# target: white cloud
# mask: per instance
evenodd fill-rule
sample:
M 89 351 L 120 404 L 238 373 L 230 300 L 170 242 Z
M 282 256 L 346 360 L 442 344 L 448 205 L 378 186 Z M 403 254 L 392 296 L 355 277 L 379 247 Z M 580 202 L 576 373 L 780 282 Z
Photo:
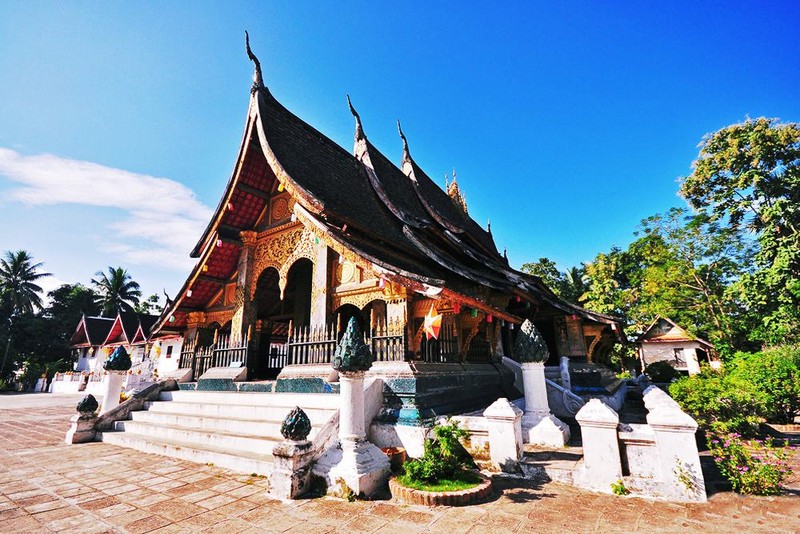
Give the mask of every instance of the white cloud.
M 68 204 L 114 208 L 124 216 L 121 221 L 108 224 L 108 231 L 118 238 L 108 244 L 108 249 L 118 253 L 125 262 L 186 272 L 193 263 L 188 254 L 212 215 L 212 210 L 199 201 L 191 189 L 173 180 L 134 173 L 89 162 L 62 158 L 48 154 L 25 156 L 13 150 L 0 147 L 0 176 L 5 176 L 17 185 L 6 192 L 5 199 L 31 205 L 45 205 Z

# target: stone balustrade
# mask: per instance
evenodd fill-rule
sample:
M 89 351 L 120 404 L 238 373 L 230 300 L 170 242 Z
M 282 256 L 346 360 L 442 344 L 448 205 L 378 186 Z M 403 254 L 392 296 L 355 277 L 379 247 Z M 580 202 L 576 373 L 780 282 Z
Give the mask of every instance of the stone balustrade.
M 619 415 L 613 410 L 595 398 L 590 401 L 575 416 L 581 427 L 584 457 L 582 466 L 574 478 L 576 485 L 597 491 L 612 493 L 612 484 L 620 482 L 633 493 L 670 501 L 687 501 L 702 502 L 706 501 L 705 485 L 695 439 L 697 424 L 691 417 L 681 410 L 677 403 L 659 388 L 652 386 L 644 390 L 644 402 L 648 410 L 647 424 L 619 424 Z

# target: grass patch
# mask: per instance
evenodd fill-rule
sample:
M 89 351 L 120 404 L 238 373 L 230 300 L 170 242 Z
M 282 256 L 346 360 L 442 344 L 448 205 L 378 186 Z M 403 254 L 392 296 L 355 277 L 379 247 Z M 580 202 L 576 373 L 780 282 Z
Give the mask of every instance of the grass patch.
M 459 491 L 468 489 L 478 486 L 482 481 L 481 477 L 476 473 L 472 471 L 463 471 L 454 478 L 444 478 L 440 479 L 435 483 L 429 483 L 413 480 L 406 474 L 397 477 L 397 481 L 403 486 L 421 491 L 438 492 Z

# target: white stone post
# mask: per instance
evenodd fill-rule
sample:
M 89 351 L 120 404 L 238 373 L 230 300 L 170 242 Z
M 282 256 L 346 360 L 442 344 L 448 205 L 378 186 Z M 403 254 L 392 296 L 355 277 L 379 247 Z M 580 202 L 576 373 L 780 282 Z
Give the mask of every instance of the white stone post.
M 523 450 L 522 430 L 521 425 L 522 411 L 511 403 L 505 398 L 500 398 L 487 408 L 483 413 L 484 417 L 488 420 L 488 429 L 491 461 L 498 468 L 504 471 L 513 472 L 522 456 Z
M 341 462 L 330 471 L 330 480 L 335 483 L 340 477 L 356 495 L 372 495 L 385 484 L 390 472 L 389 458 L 377 447 L 366 440 L 364 425 L 364 372 L 340 372 L 340 405 L 339 439 L 342 453 Z
M 659 388 L 652 386 L 644 391 L 644 402 L 648 409 L 647 422 L 653 431 L 657 450 L 658 471 L 660 475 L 663 496 L 677 500 L 703 502 L 707 500 L 704 480 L 695 438 L 695 434 L 698 426 L 694 419 L 682 411 L 677 403 Z
M 611 484 L 622 478 L 621 459 L 618 438 L 618 431 L 619 417 L 617 413 L 598 399 L 591 399 L 576 415 L 576 419 L 581 427 L 584 459 L 582 469 L 575 474 L 578 485 L 591 489 L 608 493 L 612 493 Z
M 364 395 L 363 390 L 364 376 L 363 372 L 340 373 L 340 391 L 341 405 L 339 431 L 339 438 L 342 443 L 349 442 L 354 443 L 365 439 L 364 420 Z
M 314 467 L 314 473 L 325 478 L 328 483 L 328 493 L 335 493 L 346 490 L 341 485 L 346 485 L 355 495 L 369 497 L 386 484 L 390 473 L 390 463 L 388 458 L 378 447 L 366 440 L 365 427 L 365 407 L 364 374 L 372 365 L 373 357 L 364 340 L 355 318 L 351 318 L 334 355 L 333 368 L 339 372 L 340 384 L 339 443 L 335 446 L 327 450 Z
M 543 362 L 528 362 L 521 364 L 525 399 L 525 411 L 521 422 L 524 442 L 552 447 L 564 447 L 569 440 L 570 434 L 569 427 L 550 412 L 547 394 Z
M 117 407 L 120 403 L 120 394 L 122 391 L 122 386 L 126 375 L 126 371 L 108 371 L 104 379 L 104 391 L 102 405 L 100 413 L 105 413 Z
M 514 354 L 521 367 L 525 402 L 525 410 L 521 423 L 524 442 L 552 447 L 563 447 L 568 442 L 570 435 L 569 429 L 567 425 L 551 414 L 548 401 L 544 368 L 544 363 L 549 357 L 549 351 L 543 337 L 530 320 L 526 319 L 521 326 L 514 347 Z

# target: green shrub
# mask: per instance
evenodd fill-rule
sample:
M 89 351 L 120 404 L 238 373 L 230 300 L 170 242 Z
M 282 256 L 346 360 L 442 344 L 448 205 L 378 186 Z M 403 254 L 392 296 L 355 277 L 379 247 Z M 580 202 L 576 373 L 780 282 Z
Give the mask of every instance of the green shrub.
M 670 383 L 678 379 L 682 376 L 679 372 L 666 361 L 657 361 L 648 365 L 644 371 L 651 381 L 655 383 Z
M 728 365 L 730 374 L 748 382 L 765 396 L 767 411 L 765 415 L 768 421 L 777 423 L 790 424 L 800 413 L 800 347 L 781 347 L 774 349 L 753 354 L 737 353 L 734 358 Z
M 431 484 L 435 484 L 441 480 L 454 479 L 466 468 L 475 467 L 472 459 L 458 440 L 469 436 L 469 432 L 465 429 L 459 428 L 457 422 L 453 421 L 449 424 L 439 425 L 434 428 L 435 440 L 426 440 L 424 444 L 424 453 L 421 458 L 408 461 L 404 465 L 405 473 L 410 481 Z
M 737 432 L 750 435 L 755 432 L 766 411 L 767 397 L 749 382 L 731 374 L 712 370 L 705 366 L 700 374 L 689 377 L 684 377 L 670 385 L 669 393 L 676 400 L 683 410 L 696 419 L 699 425 L 705 429 L 717 432 Z
M 765 441 L 755 440 L 743 440 L 738 433 L 710 435 L 709 446 L 715 461 L 723 475 L 731 482 L 734 491 L 747 494 L 764 495 L 774 495 L 781 492 L 781 483 L 793 473 L 788 464 L 789 453 L 788 449 L 776 448 L 770 440 Z

